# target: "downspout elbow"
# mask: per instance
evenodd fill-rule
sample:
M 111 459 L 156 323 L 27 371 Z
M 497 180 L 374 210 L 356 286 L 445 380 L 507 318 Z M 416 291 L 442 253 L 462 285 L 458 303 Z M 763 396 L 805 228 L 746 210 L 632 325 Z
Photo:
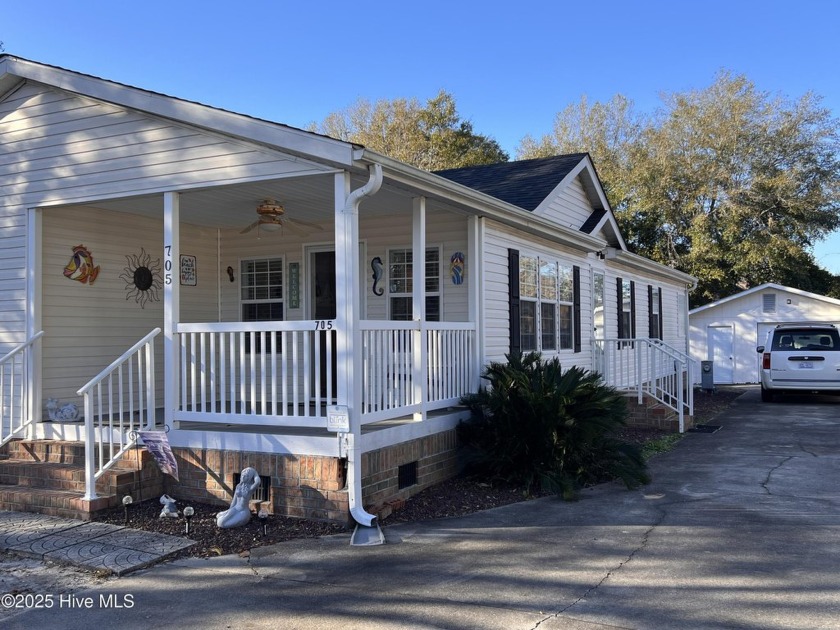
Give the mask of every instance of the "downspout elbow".
M 356 212 L 358 208 L 358 204 L 363 197 L 376 194 L 379 190 L 383 181 L 382 167 L 378 164 L 371 164 L 369 167 L 369 179 L 367 183 L 349 194 L 345 203 L 344 212 Z

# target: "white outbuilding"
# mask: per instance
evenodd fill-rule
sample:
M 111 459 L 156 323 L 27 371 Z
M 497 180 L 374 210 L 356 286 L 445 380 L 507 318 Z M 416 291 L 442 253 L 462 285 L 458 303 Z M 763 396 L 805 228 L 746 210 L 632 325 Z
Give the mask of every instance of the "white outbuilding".
M 697 361 L 713 361 L 714 384 L 754 383 L 759 381 L 757 346 L 763 344 L 768 330 L 781 323 L 802 322 L 832 323 L 840 325 L 840 300 L 801 290 L 772 283 L 766 283 L 689 311 L 690 355 Z

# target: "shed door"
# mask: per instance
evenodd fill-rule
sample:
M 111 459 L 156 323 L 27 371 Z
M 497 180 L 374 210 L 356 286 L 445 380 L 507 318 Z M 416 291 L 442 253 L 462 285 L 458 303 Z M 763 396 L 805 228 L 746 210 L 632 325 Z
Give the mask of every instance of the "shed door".
M 710 356 L 713 362 L 714 368 L 714 384 L 729 384 L 733 383 L 734 361 L 734 334 L 731 326 L 710 326 L 708 329 L 708 344 Z

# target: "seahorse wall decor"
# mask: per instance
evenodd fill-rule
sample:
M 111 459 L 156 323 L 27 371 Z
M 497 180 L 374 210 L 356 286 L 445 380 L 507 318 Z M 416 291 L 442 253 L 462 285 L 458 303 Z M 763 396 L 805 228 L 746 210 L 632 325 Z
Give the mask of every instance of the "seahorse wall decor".
M 462 284 L 464 279 L 464 254 L 461 252 L 456 252 L 451 256 L 450 263 L 450 273 L 453 284 L 458 285 Z
M 383 264 L 380 257 L 374 257 L 371 262 L 371 268 L 373 272 L 372 278 L 374 279 L 372 290 L 375 296 L 382 296 L 384 293 L 384 288 L 378 287 L 378 284 L 383 276 Z

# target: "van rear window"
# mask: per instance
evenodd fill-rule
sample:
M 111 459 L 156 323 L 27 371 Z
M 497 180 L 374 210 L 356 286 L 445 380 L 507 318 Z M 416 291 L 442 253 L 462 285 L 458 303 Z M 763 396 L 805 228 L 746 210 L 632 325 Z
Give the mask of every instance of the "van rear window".
M 823 351 L 840 351 L 840 335 L 837 330 L 786 329 L 774 332 L 772 347 L 772 351 L 796 351 L 800 350 Z

